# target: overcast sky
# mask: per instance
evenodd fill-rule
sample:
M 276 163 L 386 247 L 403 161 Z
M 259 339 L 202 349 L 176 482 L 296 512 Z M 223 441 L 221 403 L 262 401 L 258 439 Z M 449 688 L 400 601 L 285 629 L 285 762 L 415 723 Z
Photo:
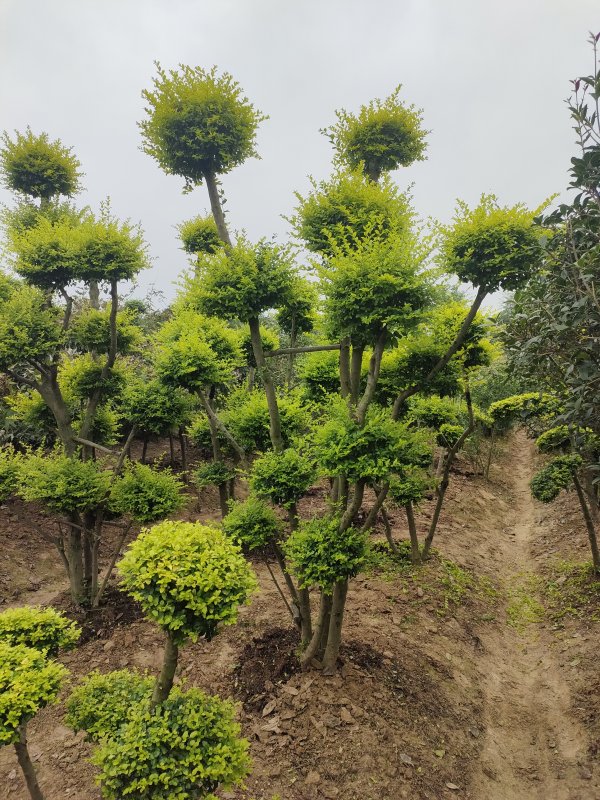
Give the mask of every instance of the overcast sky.
M 599 0 L 247 0 L 0 0 L 0 129 L 44 131 L 73 147 L 83 165 L 86 189 L 79 201 L 96 207 L 109 194 L 116 214 L 141 222 L 155 262 L 140 282 L 143 289 L 152 283 L 172 297 L 174 280 L 188 262 L 179 247 L 175 225 L 209 208 L 205 187 L 183 196 L 181 179 L 163 174 L 152 159 L 141 152 L 137 121 L 143 117 L 142 89 L 150 86 L 156 59 L 168 68 L 184 63 L 227 70 L 240 82 L 250 100 L 271 118 L 259 128 L 258 149 L 263 159 L 248 161 L 223 179 L 232 227 L 246 230 L 252 239 L 275 234 L 285 239 L 289 227 L 280 215 L 291 213 L 295 191 L 306 192 L 309 174 L 320 180 L 330 174 L 331 147 L 318 129 L 332 123 L 337 107 L 353 111 L 374 97 L 384 97 L 402 82 L 404 99 L 423 108 L 426 128 L 430 129 L 428 159 L 394 175 L 402 189 L 412 182 L 416 209 L 422 215 L 450 219 L 457 196 L 473 204 L 482 192 L 495 192 L 504 204 L 520 201 L 533 205 L 566 186 L 569 160 L 575 149 L 565 100 L 571 78 L 591 72 L 591 51 L 586 41 L 589 30 L 600 31 Z M 0 201 L 8 201 L 9 194 L 0 190 Z

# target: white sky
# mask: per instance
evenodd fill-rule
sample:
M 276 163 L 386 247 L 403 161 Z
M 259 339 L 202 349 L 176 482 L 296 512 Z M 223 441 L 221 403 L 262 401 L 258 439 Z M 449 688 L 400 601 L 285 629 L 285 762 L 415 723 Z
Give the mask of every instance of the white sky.
M 230 71 L 240 83 L 251 101 L 271 118 L 259 130 L 258 147 L 262 160 L 251 160 L 223 178 L 231 224 L 255 239 L 275 233 L 284 239 L 289 228 L 280 215 L 291 213 L 295 190 L 307 191 L 309 173 L 319 180 L 330 175 L 331 146 L 318 129 L 333 123 L 336 107 L 354 111 L 374 97 L 384 97 L 400 82 L 404 99 L 424 108 L 426 127 L 430 129 L 428 159 L 396 174 L 401 189 L 413 181 L 416 211 L 448 221 L 458 197 L 474 203 L 482 192 L 495 192 L 503 203 L 522 201 L 532 205 L 566 186 L 569 160 L 575 151 L 565 99 L 571 78 L 591 72 L 591 51 L 586 41 L 589 30 L 600 31 L 599 0 L 308 0 L 0 0 L 0 129 L 45 131 L 74 148 L 84 167 L 86 191 L 78 201 L 95 207 L 109 194 L 116 214 L 142 223 L 155 265 L 139 281 L 144 288 L 153 283 L 171 297 L 176 276 L 187 264 L 176 235 L 175 224 L 209 208 L 205 187 L 183 196 L 179 178 L 164 175 L 152 159 L 139 150 L 140 138 L 136 123 L 143 115 L 142 89 L 150 86 L 155 58 L 168 68 L 184 63 Z M 0 201 L 9 201 L 8 193 L 0 190 Z

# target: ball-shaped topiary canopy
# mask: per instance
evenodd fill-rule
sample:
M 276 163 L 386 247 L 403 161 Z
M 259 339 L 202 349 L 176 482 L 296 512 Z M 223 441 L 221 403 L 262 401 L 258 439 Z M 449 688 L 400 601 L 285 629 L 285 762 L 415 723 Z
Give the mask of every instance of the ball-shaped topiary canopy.
M 28 128 L 24 134 L 17 132 L 12 140 L 5 131 L 2 137 L 2 146 L 0 150 L 0 174 L 6 187 L 13 191 L 35 198 L 48 199 L 59 196 L 71 196 L 80 190 L 79 180 L 81 176 L 80 163 L 69 148 L 63 146 L 59 140 L 51 141 L 46 133 L 36 135 Z
M 166 173 L 183 177 L 188 187 L 200 184 L 207 174 L 225 174 L 251 156 L 256 156 L 255 141 L 257 127 L 266 117 L 255 109 L 244 95 L 238 83 L 226 72 L 219 75 L 215 66 L 210 70 L 182 65 L 176 70 L 165 71 L 157 62 L 157 76 L 153 79 L 154 87 L 142 93 L 146 103 L 147 118 L 140 123 L 143 141 L 142 149 L 154 158 Z
M 231 624 L 236 621 L 239 606 L 247 601 L 256 584 L 256 579 L 238 547 L 221 530 L 200 524 L 177 521 L 165 521 L 143 531 L 131 545 L 118 565 L 124 587 L 129 594 L 140 603 L 146 615 L 169 633 L 173 641 L 179 645 L 189 638 L 195 640 L 202 635 L 209 639 L 216 633 L 218 626 Z

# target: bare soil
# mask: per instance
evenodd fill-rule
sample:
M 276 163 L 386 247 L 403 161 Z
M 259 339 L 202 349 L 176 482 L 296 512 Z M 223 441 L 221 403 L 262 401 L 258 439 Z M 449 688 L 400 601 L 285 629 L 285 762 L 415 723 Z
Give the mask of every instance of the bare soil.
M 244 790 L 221 791 L 223 800 L 316 800 L 339 797 L 348 800 L 442 800 L 453 797 L 478 800 L 600 800 L 599 772 L 596 760 L 600 739 L 597 644 L 599 623 L 574 614 L 559 621 L 543 608 L 536 618 L 528 614 L 528 600 L 545 600 L 541 588 L 558 558 L 587 559 L 585 532 L 571 495 L 546 508 L 533 502 L 527 485 L 534 468 L 533 447 L 520 432 L 510 440 L 487 482 L 464 469 L 453 477 L 436 544 L 440 555 L 417 571 L 382 559 L 351 584 L 341 668 L 335 678 L 299 670 L 294 651 L 298 643 L 284 606 L 260 557 L 254 563 L 261 589 L 236 623 L 210 641 L 186 647 L 182 652 L 179 674 L 182 681 L 239 701 L 239 719 L 251 745 L 254 768 Z M 52 603 L 68 610 L 61 564 L 44 532 L 52 529 L 50 519 L 15 502 L 0 510 L 0 595 L 5 603 Z M 133 605 L 112 590 L 104 610 L 83 621 L 86 633 L 78 649 L 63 656 L 74 684 L 92 669 L 104 671 L 125 667 L 155 671 L 160 663 L 163 642 L 157 628 L 143 620 Z M 43 710 L 29 725 L 31 749 L 48 800 L 100 798 L 88 760 L 91 746 L 64 726 L 62 704 Z M 12 748 L 0 750 L 0 796 L 12 800 L 27 800 Z M 185 512 L 188 519 L 215 519 L 217 499 L 208 491 Z M 300 509 L 307 515 L 323 503 L 323 492 L 318 486 Z M 397 538 L 406 536 L 403 513 L 391 514 Z M 423 531 L 431 512 L 426 504 L 420 516 Z

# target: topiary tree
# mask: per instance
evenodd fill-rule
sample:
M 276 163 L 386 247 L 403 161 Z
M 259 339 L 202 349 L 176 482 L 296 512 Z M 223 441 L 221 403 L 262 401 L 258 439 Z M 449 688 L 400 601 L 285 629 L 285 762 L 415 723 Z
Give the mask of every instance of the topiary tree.
M 239 605 L 245 602 L 257 583 L 240 550 L 220 530 L 195 523 L 168 521 L 143 531 L 129 547 L 118 566 L 125 590 L 139 602 L 147 616 L 165 630 L 166 646 L 163 667 L 154 689 L 152 701 L 155 706 L 167 698 L 171 689 L 176 669 L 179 649 L 189 639 L 196 641 L 200 636 L 210 640 L 221 626 L 236 622 Z
M 142 149 L 154 158 L 166 173 L 183 177 L 187 191 L 205 181 L 207 187 L 213 214 L 221 240 L 227 245 L 231 245 L 219 194 L 218 176 L 229 172 L 248 158 L 256 155 L 255 144 L 257 126 L 267 118 L 255 109 L 243 94 L 240 86 L 227 72 L 219 75 L 215 67 L 210 70 L 182 65 L 176 70 L 164 71 L 157 62 L 157 75 L 153 80 L 153 90 L 146 90 L 142 93 L 147 105 L 146 109 L 147 117 L 139 124 L 143 140 Z
M 223 246 L 216 224 L 212 216 L 198 216 L 180 224 L 178 228 L 179 235 L 185 252 L 190 255 L 197 255 L 200 253 L 213 253 Z
M 303 588 L 318 586 L 321 590 L 321 602 L 313 634 L 302 655 L 302 664 L 310 664 L 313 659 L 322 662 L 324 673 L 331 674 L 335 671 L 341 641 L 342 626 L 349 580 L 359 572 L 365 561 L 367 549 L 367 533 L 352 527 L 342 527 L 338 518 L 321 517 L 302 523 L 285 542 L 284 551 Z

